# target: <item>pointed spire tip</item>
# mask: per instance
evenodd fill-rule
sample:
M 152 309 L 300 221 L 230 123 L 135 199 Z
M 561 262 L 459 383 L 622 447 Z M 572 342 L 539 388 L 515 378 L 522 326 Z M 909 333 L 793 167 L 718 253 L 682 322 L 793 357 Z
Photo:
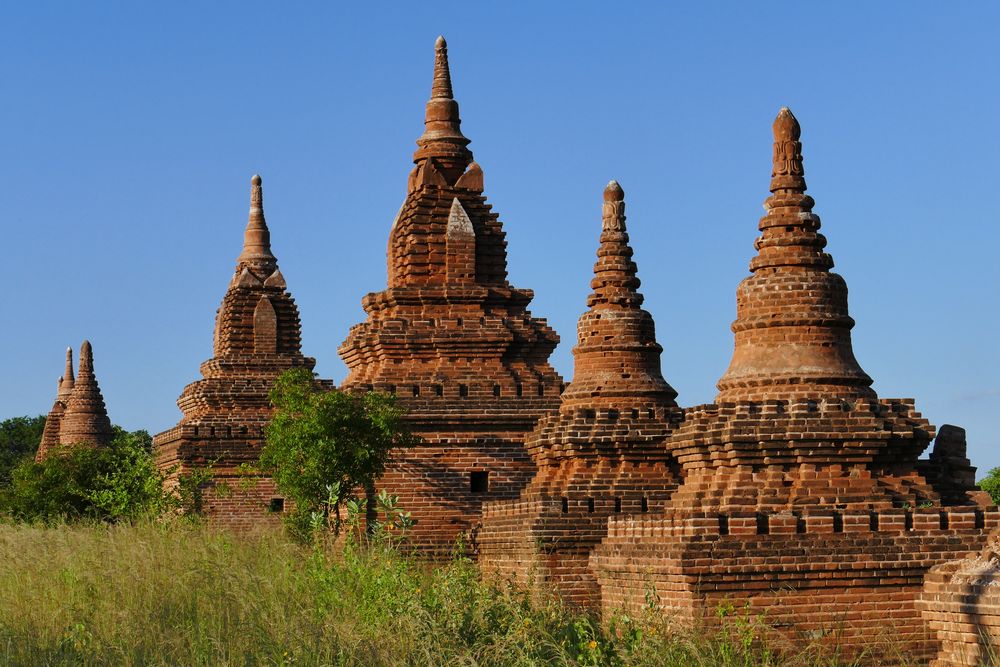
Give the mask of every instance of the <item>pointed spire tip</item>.
M 254 174 L 251 179 L 251 181 L 252 185 L 256 186 L 260 186 L 262 184 L 262 180 L 260 175 L 258 174 Z
M 443 35 L 439 35 L 436 39 L 435 44 L 436 49 L 447 48 L 447 43 L 445 38 Z

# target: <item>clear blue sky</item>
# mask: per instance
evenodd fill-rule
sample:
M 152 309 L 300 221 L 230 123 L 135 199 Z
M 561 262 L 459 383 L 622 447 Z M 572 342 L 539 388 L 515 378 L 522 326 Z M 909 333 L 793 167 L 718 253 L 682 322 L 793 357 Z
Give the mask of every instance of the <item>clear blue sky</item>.
M 1000 464 L 999 233 L 1000 11 L 996 3 L 596 3 L 235 3 L 6 3 L 0 11 L 0 217 L 5 261 L 0 356 L 0 417 L 47 412 L 66 346 L 93 341 L 99 378 L 113 422 L 157 432 L 177 422 L 176 398 L 211 353 L 213 319 L 239 253 L 252 173 L 261 172 L 274 249 L 302 315 L 304 352 L 317 358 L 319 374 L 340 381 L 346 372 L 335 351 L 351 325 L 363 319 L 360 298 L 384 286 L 387 231 L 401 201 L 430 86 L 434 38 L 448 37 L 455 90 L 472 150 L 485 171 L 487 194 L 506 225 L 511 282 L 536 290 L 533 313 L 548 318 L 563 340 L 552 361 L 568 379 L 577 318 L 583 309 L 599 231 L 601 190 L 611 177 L 622 182 L 647 307 L 656 320 L 666 376 L 686 406 L 711 401 L 731 355 L 736 283 L 745 276 L 770 175 L 770 123 L 781 105 L 790 105 L 802 124 L 807 177 L 837 268 L 850 285 L 856 355 L 882 397 L 912 397 L 934 424 L 954 423 L 968 428 L 973 461 L 983 470 Z

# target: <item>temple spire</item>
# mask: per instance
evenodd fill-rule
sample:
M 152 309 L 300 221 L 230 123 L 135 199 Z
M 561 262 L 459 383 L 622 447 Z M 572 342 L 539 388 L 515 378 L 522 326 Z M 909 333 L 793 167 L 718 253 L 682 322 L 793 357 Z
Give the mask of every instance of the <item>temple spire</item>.
M 57 399 L 66 404 L 72 392 L 74 386 L 73 357 L 72 347 L 67 347 L 64 374 L 59 380 L 58 387 Z
M 640 282 L 637 276 L 637 265 L 632 261 L 633 251 L 629 244 L 629 239 L 625 223 L 625 208 L 623 188 L 613 179 L 606 187 L 603 194 L 602 221 L 602 229 L 599 248 L 597 252 L 598 259 L 594 267 L 594 277 L 591 282 L 592 293 L 587 302 L 588 307 L 611 304 L 629 308 L 637 308 L 643 303 L 643 297 L 637 292 Z
M 276 259 L 271 251 L 270 242 L 270 236 L 264 215 L 262 197 L 262 178 L 258 175 L 254 175 L 251 180 L 251 190 L 250 207 L 247 226 L 245 232 L 243 249 L 237 261 L 240 265 L 245 263 L 272 270 L 276 264 Z
M 766 215 L 761 219 L 759 226 L 762 234 L 755 244 L 759 254 L 751 262 L 750 269 L 753 273 L 760 269 L 781 266 L 810 267 L 828 271 L 834 264 L 831 256 L 824 251 L 827 241 L 818 231 L 820 226 L 819 217 L 811 212 L 815 201 L 805 193 L 806 189 L 799 122 L 787 107 L 782 107 L 772 125 L 773 138 L 773 161 L 770 189 L 771 195 L 765 202 Z
M 103 398 L 93 369 L 93 353 L 91 344 L 86 339 L 81 347 L 78 371 L 74 389 L 67 405 L 61 421 L 59 439 L 60 443 L 64 445 L 86 444 L 93 446 L 104 446 L 112 440 L 113 434 Z
M 414 155 L 414 162 L 419 164 L 433 158 L 436 168 L 441 171 L 448 183 L 454 183 L 469 165 L 472 160 L 472 154 L 467 147 L 470 140 L 463 135 L 460 128 L 461 122 L 458 103 L 454 98 L 447 52 L 447 44 L 443 36 L 439 36 L 435 44 L 435 60 L 431 93 L 431 97 L 426 106 L 425 119 L 425 129 L 421 137 L 417 140 L 418 148 Z
M 640 284 L 625 224 L 624 191 L 613 179 L 603 191 L 602 228 L 591 287 L 594 291 L 587 299 L 588 310 L 578 319 L 578 343 L 574 350 L 574 374 L 572 382 L 562 395 L 561 412 L 571 412 L 580 408 L 614 407 L 618 408 L 659 407 L 675 406 L 676 391 L 663 379 L 660 361 L 662 348 L 656 341 L 654 322 L 650 314 L 641 308 L 643 297 L 637 291 Z
M 872 379 L 864 373 L 853 354 L 850 332 L 855 323 L 848 313 L 847 286 L 842 277 L 830 271 L 834 259 L 824 251 L 827 241 L 820 232 L 820 217 L 812 212 L 815 202 L 806 192 L 799 123 L 788 108 L 781 108 L 773 124 L 773 164 L 769 195 L 764 204 L 766 212 L 758 224 L 761 235 L 754 244 L 758 254 L 750 261 L 751 276 L 742 281 L 737 291 L 737 317 L 731 328 L 735 335 L 734 353 L 729 367 L 719 382 L 717 402 L 826 397 L 873 398 Z
M 438 36 L 435 45 L 435 61 L 431 99 L 453 99 L 453 94 L 449 64 L 448 65 L 447 42 L 443 36 Z

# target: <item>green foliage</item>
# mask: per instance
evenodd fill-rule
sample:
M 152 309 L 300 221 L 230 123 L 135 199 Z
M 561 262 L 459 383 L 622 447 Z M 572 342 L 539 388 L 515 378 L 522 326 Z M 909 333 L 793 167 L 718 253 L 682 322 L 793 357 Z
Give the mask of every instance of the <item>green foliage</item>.
M 990 470 L 985 477 L 978 482 L 981 489 L 989 494 L 995 504 L 1000 504 L 1000 467 L 995 467 Z
M 0 422 L 0 490 L 10 485 L 13 469 L 23 461 L 34 457 L 40 443 L 46 419 L 44 416 L 30 417 L 14 417 Z
M 394 397 L 372 392 L 356 395 L 320 388 L 307 369 L 292 369 L 279 377 L 271 393 L 271 400 L 277 410 L 266 430 L 266 442 L 260 458 L 260 468 L 272 477 L 282 493 L 293 501 L 295 507 L 285 516 L 290 529 L 302 538 L 308 536 L 317 516 L 327 525 L 338 531 L 341 523 L 340 508 L 343 502 L 356 498 L 355 489 L 365 489 L 371 496 L 375 481 L 382 473 L 391 449 L 408 446 L 415 440 L 404 429 L 401 420 L 404 411 L 395 404 Z
M 82 445 L 61 449 L 38 464 L 31 459 L 23 460 L 13 472 L 11 485 L 0 492 L 0 511 L 22 521 L 76 520 L 86 518 L 112 522 L 134 520 L 140 517 L 162 513 L 170 501 L 163 491 L 163 478 L 157 469 L 151 454 L 151 436 L 145 431 L 127 432 L 115 426 L 115 437 L 109 447 L 95 448 Z
M 332 549 L 302 548 L 274 531 L 234 536 L 195 523 L 137 523 L 125 525 L 78 524 L 53 528 L 19 524 L 0 527 L 0 665 L 328 665 L 367 667 L 465 665 L 484 667 L 520 666 L 701 667 L 800 667 L 919 664 L 891 652 L 882 661 L 873 653 L 849 661 L 805 638 L 775 639 L 762 619 L 728 605 L 707 626 L 673 627 L 666 616 L 609 614 L 604 624 L 540 591 L 528 591 L 482 578 L 478 565 L 461 556 L 433 567 L 386 547 Z
M 198 517 L 204 514 L 204 491 L 207 485 L 213 478 L 213 464 L 211 463 L 205 466 L 192 468 L 178 476 L 173 498 L 181 514 L 190 517 Z M 227 486 L 230 492 L 231 488 Z

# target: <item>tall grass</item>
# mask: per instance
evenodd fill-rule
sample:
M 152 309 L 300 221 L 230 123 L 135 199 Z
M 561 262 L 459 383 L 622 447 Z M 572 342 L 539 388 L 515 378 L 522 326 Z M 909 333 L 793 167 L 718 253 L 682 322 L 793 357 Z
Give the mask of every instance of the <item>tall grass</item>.
M 759 642 L 754 619 L 739 618 L 718 633 L 671 632 L 665 623 L 618 618 L 602 626 L 583 614 L 562 607 L 557 601 L 480 580 L 476 566 L 464 559 L 433 567 L 384 548 L 319 551 L 296 546 L 278 532 L 236 536 L 212 531 L 201 525 L 178 524 L 125 526 L 76 525 L 53 527 L 0 524 L 0 664 L 7 665 L 416 665 L 743 665 L 844 665 L 807 647 L 781 659 Z

